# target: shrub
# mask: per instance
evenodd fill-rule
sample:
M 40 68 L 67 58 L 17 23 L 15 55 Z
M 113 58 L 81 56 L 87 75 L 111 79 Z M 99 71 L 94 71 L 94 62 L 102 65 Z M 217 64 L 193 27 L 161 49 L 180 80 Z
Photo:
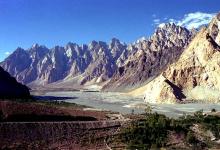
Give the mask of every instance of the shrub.
M 197 143 L 199 142 L 190 128 L 193 124 L 199 124 L 207 129 L 212 131 L 214 135 L 218 138 L 220 138 L 220 117 L 216 116 L 208 115 L 204 116 L 202 110 L 199 110 L 201 111 L 197 111 L 194 115 L 186 115 L 177 119 L 171 118 L 171 119 L 163 115 L 155 113 L 146 113 L 146 115 L 144 119 L 137 121 L 132 123 L 132 125 L 125 129 L 123 131 L 121 135 L 122 142 L 126 143 L 128 145 L 128 149 L 155 149 L 157 148 L 166 146 L 169 131 L 175 131 L 175 133 L 182 133 L 186 135 L 186 137 L 185 141 L 194 146 L 200 146 Z
M 186 140 L 187 142 L 194 145 L 195 143 L 196 145 L 197 141 L 192 131 L 190 131 L 187 133 Z
M 170 122 L 170 119 L 163 115 L 160 115 L 156 113 L 152 114 L 147 114 L 145 119 L 137 122 L 132 125 L 128 128 L 124 130 L 123 135 L 123 141 L 127 143 L 130 150 L 131 149 L 148 149 L 152 147 L 161 147 L 165 145 L 169 126 Z
M 212 111 L 210 112 L 216 112 L 216 109 L 214 108 L 210 110 Z

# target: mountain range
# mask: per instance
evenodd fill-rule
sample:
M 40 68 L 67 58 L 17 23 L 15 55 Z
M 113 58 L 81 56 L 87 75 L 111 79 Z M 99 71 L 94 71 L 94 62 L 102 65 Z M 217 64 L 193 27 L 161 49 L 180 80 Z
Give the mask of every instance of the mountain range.
M 27 85 L 32 88 L 55 88 L 82 89 L 95 88 L 95 90 L 128 92 L 134 96 L 143 96 L 147 102 L 172 102 L 196 99 L 201 100 L 207 98 L 211 100 L 220 99 L 218 92 L 220 90 L 219 75 L 219 59 L 220 36 L 219 32 L 220 28 L 220 13 L 213 18 L 208 27 L 203 27 L 198 30 L 189 30 L 183 27 L 170 23 L 165 24 L 157 28 L 152 36 L 148 38 L 142 38 L 131 44 L 122 43 L 119 39 L 114 38 L 108 43 L 100 41 L 93 41 L 89 44 L 79 45 L 75 43 L 69 43 L 65 46 L 56 46 L 50 49 L 41 45 L 35 44 L 30 48 L 26 50 L 18 48 L 0 64 L 3 68 L 20 82 Z M 204 91 L 210 94 L 204 95 Z
M 213 18 L 208 27 L 204 27 L 200 29 L 200 30 L 193 39 L 177 61 L 170 65 L 159 75 L 153 80 L 149 83 L 135 90 L 130 92 L 131 95 L 139 96 L 138 95 L 144 96 L 146 102 L 157 103 L 170 103 L 191 101 L 208 102 L 208 101 L 215 102 L 220 102 L 220 38 L 220 13 Z
M 57 87 L 62 88 L 79 88 L 92 87 L 89 85 L 97 85 L 95 86 L 104 90 L 119 91 L 123 91 L 132 89 L 150 81 L 169 65 L 171 63 L 178 59 L 178 58 L 194 36 L 195 31 L 190 31 L 185 28 L 169 23 L 161 27 L 157 28 L 154 34 L 149 39 L 143 38 L 138 40 L 132 44 L 126 44 L 119 41 L 118 39 L 114 38 L 108 43 L 100 41 L 93 41 L 87 45 L 80 45 L 73 43 L 68 43 L 65 47 L 57 46 L 51 49 L 41 45 L 35 44 L 30 48 L 26 50 L 19 47 L 8 57 L 4 61 L 0 63 L 0 65 L 20 82 L 33 88 L 38 87 L 42 87 L 53 88 Z

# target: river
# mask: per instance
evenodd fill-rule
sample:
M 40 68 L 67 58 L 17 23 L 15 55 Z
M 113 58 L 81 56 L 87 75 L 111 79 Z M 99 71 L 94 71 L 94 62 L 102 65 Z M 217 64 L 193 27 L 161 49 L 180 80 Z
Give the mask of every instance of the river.
M 129 96 L 124 94 L 112 92 L 87 92 L 77 91 L 69 92 L 71 91 L 66 91 L 64 92 L 46 92 L 42 95 L 40 96 L 44 96 L 65 97 L 62 101 L 84 105 L 92 107 L 97 109 L 104 110 L 109 110 L 122 113 L 122 114 L 126 114 L 134 112 L 135 113 L 143 113 L 146 104 L 144 103 L 142 98 L 137 98 Z M 220 111 L 220 104 L 194 103 L 190 103 L 188 104 L 151 104 L 152 108 L 153 111 L 156 112 L 164 114 L 170 117 L 176 117 L 180 116 L 184 114 L 190 114 L 196 111 L 203 109 L 204 112 L 210 112 L 211 109 L 216 109 L 216 111 Z

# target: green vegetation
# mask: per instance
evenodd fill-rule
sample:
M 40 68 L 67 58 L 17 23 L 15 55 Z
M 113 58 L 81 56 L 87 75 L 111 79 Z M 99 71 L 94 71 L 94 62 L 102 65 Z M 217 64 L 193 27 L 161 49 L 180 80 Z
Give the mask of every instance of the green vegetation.
M 128 141 L 126 142 L 128 145 L 130 150 L 131 149 L 145 149 L 149 148 L 153 146 L 160 147 L 164 146 L 166 142 L 167 132 L 168 125 L 170 124 L 170 120 L 165 117 L 164 115 L 154 114 L 150 114 L 143 120 L 139 120 L 138 122 L 134 123 L 128 128 L 123 131 L 122 137 L 121 137 L 123 141 Z
M 193 144 L 197 142 L 197 140 L 192 131 L 189 131 L 186 136 L 186 140 L 188 143 Z
M 211 111 L 212 112 L 216 112 L 216 109 L 213 108 Z
M 220 117 L 211 115 L 204 115 L 202 110 L 197 112 L 193 115 L 185 115 L 177 119 L 169 118 L 164 115 L 159 114 L 155 113 L 147 113 L 143 119 L 133 122 L 130 126 L 123 130 L 119 137 L 123 143 L 125 143 L 128 147 L 128 149 L 149 149 L 153 148 L 167 147 L 170 141 L 169 136 L 171 132 L 179 135 L 183 135 L 184 138 L 182 142 L 191 147 L 201 147 L 199 148 L 207 147 L 211 141 L 210 137 L 208 141 L 200 141 L 196 132 L 192 130 L 192 126 L 196 125 L 202 128 L 202 132 L 209 130 L 213 133 L 216 138 L 220 138 Z M 208 138 L 203 138 L 206 139 Z

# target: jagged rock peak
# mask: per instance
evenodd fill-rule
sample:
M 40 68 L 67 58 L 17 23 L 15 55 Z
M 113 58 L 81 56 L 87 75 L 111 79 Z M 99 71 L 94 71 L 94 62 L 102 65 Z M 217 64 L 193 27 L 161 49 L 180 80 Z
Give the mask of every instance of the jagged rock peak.
M 44 45 L 40 45 L 37 43 L 36 43 L 31 46 L 32 47 L 28 49 L 32 49 L 35 50 L 44 49 L 49 49 Z
M 116 38 L 112 38 L 110 42 L 109 43 L 109 47 L 110 49 L 114 47 L 126 46 L 126 44 L 125 43 L 120 41 L 120 40 Z
M 112 38 L 110 42 L 110 44 L 120 44 L 121 43 L 119 39 L 115 38 Z
M 208 37 L 209 35 L 217 45 L 220 46 L 220 13 L 218 13 L 212 20 L 208 27 L 208 34 L 210 34 L 206 36 Z
M 99 41 L 98 44 L 103 47 L 107 47 L 107 43 L 102 41 Z
M 218 102 L 219 104 L 220 98 L 220 63 L 219 59 L 220 57 L 220 49 L 219 45 L 220 33 L 220 25 L 219 21 L 218 14 L 211 22 L 208 27 L 202 27 L 184 51 L 178 60 L 174 63 L 170 65 L 156 78 L 146 85 L 140 89 L 133 92 L 133 93 L 137 93 L 140 91 L 144 91 L 145 88 L 145 98 L 151 97 L 149 99 L 144 99 L 148 102 L 153 99 L 157 103 L 164 103 L 182 101 L 186 102 L 190 101 Z M 156 94 L 151 92 L 153 88 L 154 90 L 156 83 L 161 83 L 161 85 L 155 89 Z M 168 83 L 163 81 L 169 81 L 169 86 L 166 84 Z
M 40 44 L 36 43 L 32 45 L 32 48 L 39 48 L 39 45 Z
M 78 44 L 70 42 L 68 42 L 65 47 L 65 50 L 72 49 L 77 49 L 77 51 L 80 47 Z
M 17 47 L 15 51 L 10 55 L 5 59 L 11 58 L 14 54 L 15 56 L 27 54 L 27 51 L 20 47 Z
M 156 33 L 156 35 L 160 33 L 177 33 L 178 34 L 182 32 L 183 30 L 187 32 L 191 32 L 189 30 L 184 27 L 176 25 L 175 23 L 166 23 L 162 25 L 161 25 L 158 27 L 153 35 L 153 37 Z
M 137 40 L 135 40 L 137 41 L 133 43 L 134 45 L 137 44 L 147 41 L 148 41 L 148 38 L 143 36 L 144 37 L 142 37 Z
M 170 64 L 176 61 L 182 53 L 185 47 L 187 47 L 189 43 L 193 37 L 191 32 L 187 29 L 176 25 L 173 23 L 168 23 L 163 26 L 158 28 L 154 34 L 149 39 L 143 38 L 139 40 L 133 44 L 127 46 L 127 52 L 123 54 L 121 58 L 125 58 L 117 62 L 120 67 L 109 82 L 104 86 L 103 90 L 109 89 L 114 91 L 115 89 L 117 90 L 125 89 L 128 86 L 139 86 L 145 82 L 149 82 L 152 78 L 156 76 L 166 68 Z
M 117 79 L 121 83 L 126 83 L 125 86 L 128 86 L 143 82 L 155 75 L 168 64 L 176 60 L 182 52 L 184 46 L 186 46 L 191 39 L 190 31 L 177 26 L 173 24 L 166 24 L 163 28 L 157 30 L 159 32 L 154 34 L 153 38 L 147 39 L 145 37 L 140 39 L 140 42 L 128 45 L 124 43 L 120 42 L 120 40 L 116 38 L 112 38 L 110 42 L 108 43 L 100 41 L 93 41 L 89 44 L 80 46 L 74 43 L 69 42 L 64 47 L 56 46 L 50 49 L 44 48 L 37 44 L 35 44 L 23 54 L 15 55 L 9 61 L 5 61 L 0 65 L 19 81 L 26 84 L 46 84 L 59 81 L 60 83 L 67 79 L 73 79 L 76 84 L 79 82 L 83 84 L 90 82 L 106 81 L 113 76 L 119 67 L 123 67 L 124 72 L 122 77 L 120 70 L 114 81 Z M 72 78 L 77 78 L 77 82 Z M 179 30 L 177 32 L 171 30 Z M 22 64 L 18 63 L 22 60 Z M 115 88 L 120 84 L 116 84 Z
M 19 52 L 20 50 L 21 52 L 25 51 L 23 48 L 19 47 L 17 47 L 15 51 Z

